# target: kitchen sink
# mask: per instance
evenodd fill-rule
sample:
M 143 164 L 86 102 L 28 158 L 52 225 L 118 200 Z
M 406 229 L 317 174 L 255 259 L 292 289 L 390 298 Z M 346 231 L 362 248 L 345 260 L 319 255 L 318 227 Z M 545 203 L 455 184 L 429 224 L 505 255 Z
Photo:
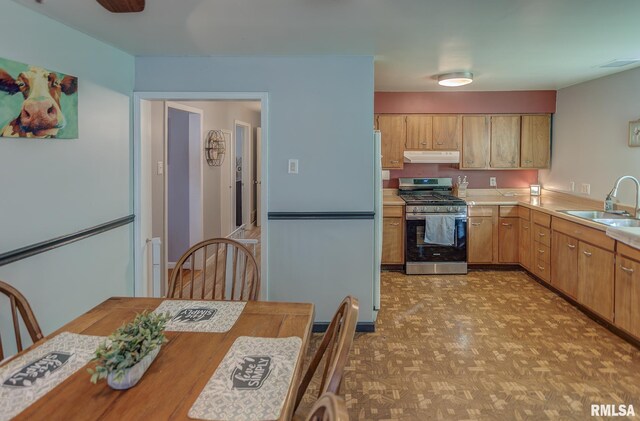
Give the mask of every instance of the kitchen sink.
M 628 215 L 623 215 L 614 213 L 592 210 L 561 210 L 559 212 L 584 219 L 590 220 L 594 222 L 609 226 L 618 227 L 640 227 L 640 219 L 636 219 Z
M 627 218 L 619 219 L 603 219 L 597 218 L 592 221 L 599 223 L 609 226 L 618 227 L 640 227 L 640 220 L 638 219 Z

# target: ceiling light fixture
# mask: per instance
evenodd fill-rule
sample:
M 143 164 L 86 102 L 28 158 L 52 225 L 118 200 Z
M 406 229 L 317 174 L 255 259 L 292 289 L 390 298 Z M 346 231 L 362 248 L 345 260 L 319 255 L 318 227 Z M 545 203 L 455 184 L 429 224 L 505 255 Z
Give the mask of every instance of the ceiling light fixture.
M 470 72 L 455 72 L 443 74 L 438 76 L 438 84 L 442 86 L 452 87 L 456 87 L 466 85 L 473 81 L 473 74 Z

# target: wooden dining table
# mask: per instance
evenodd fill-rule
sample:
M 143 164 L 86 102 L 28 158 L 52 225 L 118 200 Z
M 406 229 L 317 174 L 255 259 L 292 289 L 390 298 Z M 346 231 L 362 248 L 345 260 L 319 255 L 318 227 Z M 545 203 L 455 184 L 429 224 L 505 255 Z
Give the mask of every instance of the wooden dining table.
M 293 414 L 297 389 L 300 379 L 313 321 L 314 311 L 313 304 L 257 301 L 249 301 L 236 322 L 227 333 L 178 332 L 165 332 L 168 342 L 163 345 L 160 353 L 138 384 L 130 389 L 122 391 L 113 390 L 104 381 L 92 385 L 86 368 L 91 367 L 91 363 L 79 370 L 19 414 L 15 420 L 132 420 L 136 419 L 155 420 L 188 420 L 188 412 L 235 340 L 241 336 L 268 337 L 272 338 L 296 336 L 302 338 L 302 346 L 279 420 L 289 420 Z M 46 337 L 44 341 L 62 332 L 69 332 L 88 335 L 107 336 L 123 324 L 131 321 L 138 312 L 154 310 L 165 298 L 132 298 L 114 297 L 105 301 Z M 19 356 L 39 345 L 41 341 L 24 351 Z

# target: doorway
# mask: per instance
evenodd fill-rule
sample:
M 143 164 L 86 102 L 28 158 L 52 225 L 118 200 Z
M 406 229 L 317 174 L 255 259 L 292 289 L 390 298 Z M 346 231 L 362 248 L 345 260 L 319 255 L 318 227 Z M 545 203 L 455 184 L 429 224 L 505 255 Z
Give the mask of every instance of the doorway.
M 165 278 L 155 285 L 152 276 L 154 270 L 151 244 L 154 206 L 152 182 L 162 164 L 161 159 L 152 157 L 150 145 L 155 134 L 149 123 L 150 110 L 157 102 L 187 104 L 193 108 L 204 108 L 203 127 L 200 138 L 200 150 L 204 150 L 204 140 L 209 130 L 220 129 L 224 132 L 228 147 L 224 163 L 216 168 L 200 156 L 200 169 L 204 172 L 203 197 L 204 210 L 203 215 L 204 238 L 223 237 L 230 233 L 238 226 L 251 227 L 257 218 L 256 180 L 267 182 L 267 167 L 265 159 L 267 154 L 268 112 L 267 95 L 263 93 L 254 94 L 234 93 L 156 93 L 134 93 L 134 169 L 136 180 L 134 187 L 134 205 L 136 217 L 135 234 L 135 296 L 161 296 L 166 282 L 166 269 L 158 270 Z M 236 133 L 236 120 L 230 119 L 228 125 L 212 121 L 209 109 L 202 104 L 228 105 L 236 102 L 249 103 L 258 111 L 258 117 L 245 120 L 241 115 Z M 235 199 L 233 213 L 230 205 L 220 207 L 228 216 L 228 230 L 219 218 L 217 231 L 211 232 L 211 215 L 208 210 L 216 197 L 221 199 L 226 193 L 230 196 L 236 181 L 235 151 L 240 157 L 238 200 L 239 216 L 235 218 Z M 268 233 L 267 223 L 258 229 L 254 228 L 247 233 L 247 238 L 258 238 L 260 246 L 256 255 L 259 259 L 262 279 L 261 297 L 268 300 L 268 252 L 266 248 Z M 252 128 L 261 127 L 262 148 L 258 159 L 256 148 L 256 137 Z M 261 219 L 266 221 L 266 199 L 263 194 L 260 205 Z M 211 175 L 218 173 L 221 181 L 211 185 Z M 168 154 L 169 161 L 166 167 L 167 175 L 171 176 L 171 159 Z M 256 174 L 259 158 L 261 175 Z M 170 199 L 171 193 L 168 188 L 166 197 Z M 174 112 L 167 106 L 167 114 Z M 241 138 L 236 147 L 236 137 Z M 214 217 L 221 218 L 222 212 Z M 171 215 L 171 209 L 166 214 Z

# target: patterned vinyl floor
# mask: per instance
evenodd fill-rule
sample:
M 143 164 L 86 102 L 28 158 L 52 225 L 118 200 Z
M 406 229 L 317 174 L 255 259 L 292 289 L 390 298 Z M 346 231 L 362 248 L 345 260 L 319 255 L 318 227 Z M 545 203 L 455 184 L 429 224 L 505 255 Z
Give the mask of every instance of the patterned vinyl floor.
M 636 414 L 636 419 L 640 419 L 640 351 L 604 328 L 520 271 L 474 271 L 465 276 L 453 275 L 408 276 L 385 271 L 382 276 L 382 308 L 379 313 L 376 334 L 357 334 L 342 391 L 345 396 L 352 420 L 505 420 L 590 419 L 591 404 L 633 404 Z M 320 341 L 321 335 L 315 334 L 310 353 Z M 307 393 L 305 407 L 312 401 Z

